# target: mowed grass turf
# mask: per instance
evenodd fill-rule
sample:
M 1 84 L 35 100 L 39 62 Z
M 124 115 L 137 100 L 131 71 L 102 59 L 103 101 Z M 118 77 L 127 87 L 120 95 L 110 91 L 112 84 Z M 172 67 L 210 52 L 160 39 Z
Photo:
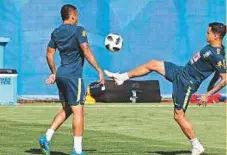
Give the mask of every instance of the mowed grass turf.
M 84 149 L 87 155 L 189 155 L 191 147 L 189 142 L 173 119 L 173 108 L 172 104 L 141 104 L 105 104 L 85 105 L 85 114 L 86 120 L 84 138 Z M 13 106 L 0 106 L 0 155 L 14 155 L 41 154 L 38 143 L 38 137 L 46 132 L 54 116 L 61 106 L 60 104 L 52 103 L 47 104 L 28 104 Z M 193 105 L 189 105 L 186 115 L 192 123 L 196 132 L 197 136 L 205 147 L 207 155 L 226 155 L 226 105 L 222 103 L 209 105 L 205 108 Z M 71 126 L 72 119 L 70 117 L 61 128 L 57 131 L 52 140 L 51 145 L 51 154 L 56 155 L 67 155 L 72 151 L 73 141 Z

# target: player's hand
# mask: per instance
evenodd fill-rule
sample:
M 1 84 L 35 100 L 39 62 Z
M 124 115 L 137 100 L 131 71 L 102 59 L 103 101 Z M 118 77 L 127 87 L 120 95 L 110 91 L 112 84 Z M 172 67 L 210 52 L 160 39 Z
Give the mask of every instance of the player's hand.
M 100 70 L 98 71 L 99 75 L 99 81 L 97 81 L 104 85 L 105 83 L 104 74 L 102 70 Z
M 47 80 L 46 79 L 46 84 L 54 84 L 56 79 L 56 74 L 51 74 Z
M 199 106 L 202 105 L 204 106 L 202 107 L 206 107 L 207 105 L 208 100 L 208 96 L 209 95 L 205 94 L 201 96 L 198 104 Z

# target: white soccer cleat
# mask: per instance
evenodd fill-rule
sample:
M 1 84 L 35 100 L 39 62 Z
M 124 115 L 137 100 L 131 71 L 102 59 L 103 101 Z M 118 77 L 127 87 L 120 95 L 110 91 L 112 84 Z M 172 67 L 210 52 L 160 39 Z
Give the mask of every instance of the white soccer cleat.
M 191 152 L 193 153 L 190 155 L 202 155 L 200 154 L 204 153 L 205 149 L 202 147 L 198 148 L 193 148 Z
M 111 71 L 104 70 L 104 72 L 109 78 L 114 80 L 117 85 L 122 85 L 124 82 L 125 81 L 122 75 L 122 74 L 110 72 Z

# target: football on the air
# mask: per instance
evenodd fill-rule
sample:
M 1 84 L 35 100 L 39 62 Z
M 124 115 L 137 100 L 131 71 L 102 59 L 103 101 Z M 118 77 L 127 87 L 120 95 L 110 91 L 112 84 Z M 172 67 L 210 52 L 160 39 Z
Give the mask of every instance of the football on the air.
M 111 33 L 107 35 L 105 39 L 105 46 L 108 50 L 112 52 L 116 52 L 120 50 L 121 49 L 123 45 L 123 41 L 122 37 L 118 34 L 114 33 Z

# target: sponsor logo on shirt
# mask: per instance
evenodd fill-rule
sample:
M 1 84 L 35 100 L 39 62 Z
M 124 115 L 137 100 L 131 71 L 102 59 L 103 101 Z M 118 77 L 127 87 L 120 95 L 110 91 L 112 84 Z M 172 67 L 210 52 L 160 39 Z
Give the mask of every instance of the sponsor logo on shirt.
M 200 52 L 196 52 L 195 54 L 190 61 L 191 63 L 192 64 L 196 62 L 200 59 L 201 55 L 200 57 Z
M 204 55 L 203 53 L 203 57 L 206 58 L 210 56 L 211 55 L 211 51 L 207 51 L 207 53 L 206 51 Z

